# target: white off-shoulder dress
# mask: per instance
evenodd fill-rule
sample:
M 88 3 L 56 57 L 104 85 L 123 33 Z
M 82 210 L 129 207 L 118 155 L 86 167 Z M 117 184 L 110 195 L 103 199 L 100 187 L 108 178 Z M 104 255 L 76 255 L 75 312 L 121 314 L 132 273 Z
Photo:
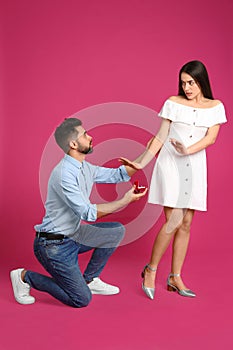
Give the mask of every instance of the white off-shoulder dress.
M 211 108 L 195 108 L 178 103 L 170 100 L 166 100 L 158 116 L 166 119 L 171 120 L 169 134 L 166 141 L 162 147 L 159 154 L 153 171 L 149 193 L 149 203 L 175 208 L 188 208 L 203 211 L 207 211 L 207 177 L 206 154 L 205 149 L 191 155 L 180 155 L 174 148 L 169 141 L 170 138 L 177 139 L 187 147 L 201 140 L 206 134 L 208 128 L 214 125 L 227 122 L 223 104 L 221 103 Z

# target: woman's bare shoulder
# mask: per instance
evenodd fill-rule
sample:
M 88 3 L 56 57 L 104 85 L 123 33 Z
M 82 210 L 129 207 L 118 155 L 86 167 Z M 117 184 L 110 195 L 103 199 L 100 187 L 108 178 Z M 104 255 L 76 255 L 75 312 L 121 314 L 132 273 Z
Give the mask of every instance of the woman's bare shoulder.
M 183 101 L 186 99 L 182 96 L 179 96 L 177 95 L 175 96 L 170 96 L 168 99 L 168 100 L 179 103 L 183 103 L 181 102 Z
M 211 108 L 221 104 L 223 103 L 220 100 L 216 99 L 211 100 L 213 99 L 204 98 L 202 101 L 202 103 L 198 103 L 197 105 L 199 104 L 201 105 L 196 107 L 198 107 Z M 193 105 L 193 102 L 186 99 L 185 97 L 181 96 L 177 95 L 179 96 L 170 96 L 168 99 L 168 100 L 185 105 Z
M 209 100 L 211 101 L 210 104 L 211 102 L 213 107 L 214 107 L 220 104 L 222 104 L 222 101 L 221 101 L 217 99 L 213 99 L 215 100 Z

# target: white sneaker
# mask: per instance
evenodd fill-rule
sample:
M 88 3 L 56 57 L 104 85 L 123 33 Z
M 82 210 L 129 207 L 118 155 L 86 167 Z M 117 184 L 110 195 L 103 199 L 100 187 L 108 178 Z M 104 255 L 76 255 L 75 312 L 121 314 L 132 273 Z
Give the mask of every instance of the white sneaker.
M 104 282 L 98 277 L 94 278 L 93 279 L 88 285 L 88 286 L 90 289 L 92 294 L 96 294 L 109 295 L 118 294 L 120 291 L 118 287 L 114 286 L 111 285 Z
M 34 297 L 30 295 L 30 288 L 29 284 L 22 281 L 21 276 L 21 272 L 25 269 L 21 268 L 19 269 L 13 270 L 10 272 L 10 276 L 12 284 L 14 295 L 15 298 L 18 303 L 23 304 L 32 304 L 35 302 L 35 298 Z

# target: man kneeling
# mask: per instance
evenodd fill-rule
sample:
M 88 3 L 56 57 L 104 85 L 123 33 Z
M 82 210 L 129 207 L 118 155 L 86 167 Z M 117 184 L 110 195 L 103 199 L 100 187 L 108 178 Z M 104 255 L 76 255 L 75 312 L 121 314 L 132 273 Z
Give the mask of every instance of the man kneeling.
M 119 288 L 103 282 L 99 277 L 109 258 L 113 253 L 123 238 L 125 229 L 122 224 L 115 222 L 109 222 L 89 224 L 81 224 L 81 220 L 92 222 L 119 209 L 140 198 L 146 194 L 147 188 L 143 193 L 135 194 L 133 186 L 121 199 L 112 202 L 101 204 L 92 204 L 89 199 L 91 192 L 94 183 L 116 183 L 128 181 L 136 170 L 123 165 L 116 169 L 102 167 L 90 164 L 85 159 L 87 154 L 92 152 L 92 137 L 85 131 L 80 120 L 75 118 L 68 118 L 55 130 L 55 140 L 65 153 L 64 157 L 53 170 L 49 180 L 47 197 L 45 205 L 46 212 L 41 224 L 35 226 L 36 234 L 34 245 L 34 253 L 38 260 L 52 277 L 47 276 L 22 268 L 14 270 L 10 273 L 14 295 L 17 302 L 21 304 L 31 304 L 35 302 L 35 298 L 29 294 L 31 287 L 48 293 L 65 304 L 74 307 L 83 307 L 88 305 L 91 300 L 92 294 L 100 294 L 109 295 L 119 293 Z M 78 262 L 78 255 L 93 249 L 93 253 L 84 273 L 81 273 Z

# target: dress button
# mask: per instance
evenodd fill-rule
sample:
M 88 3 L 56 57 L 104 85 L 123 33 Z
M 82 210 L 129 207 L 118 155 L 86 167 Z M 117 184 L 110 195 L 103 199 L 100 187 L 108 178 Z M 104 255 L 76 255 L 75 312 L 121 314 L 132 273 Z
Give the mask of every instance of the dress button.
M 192 135 L 188 136 L 191 138 L 192 138 Z
M 196 112 L 195 108 L 193 111 L 194 112 Z
M 193 125 L 195 125 L 195 122 L 193 122 Z
M 189 193 L 185 192 L 185 196 L 186 195 Z
M 186 178 L 185 181 L 188 181 L 188 178 Z
M 188 168 L 189 164 L 189 163 L 187 163 L 186 165 Z

